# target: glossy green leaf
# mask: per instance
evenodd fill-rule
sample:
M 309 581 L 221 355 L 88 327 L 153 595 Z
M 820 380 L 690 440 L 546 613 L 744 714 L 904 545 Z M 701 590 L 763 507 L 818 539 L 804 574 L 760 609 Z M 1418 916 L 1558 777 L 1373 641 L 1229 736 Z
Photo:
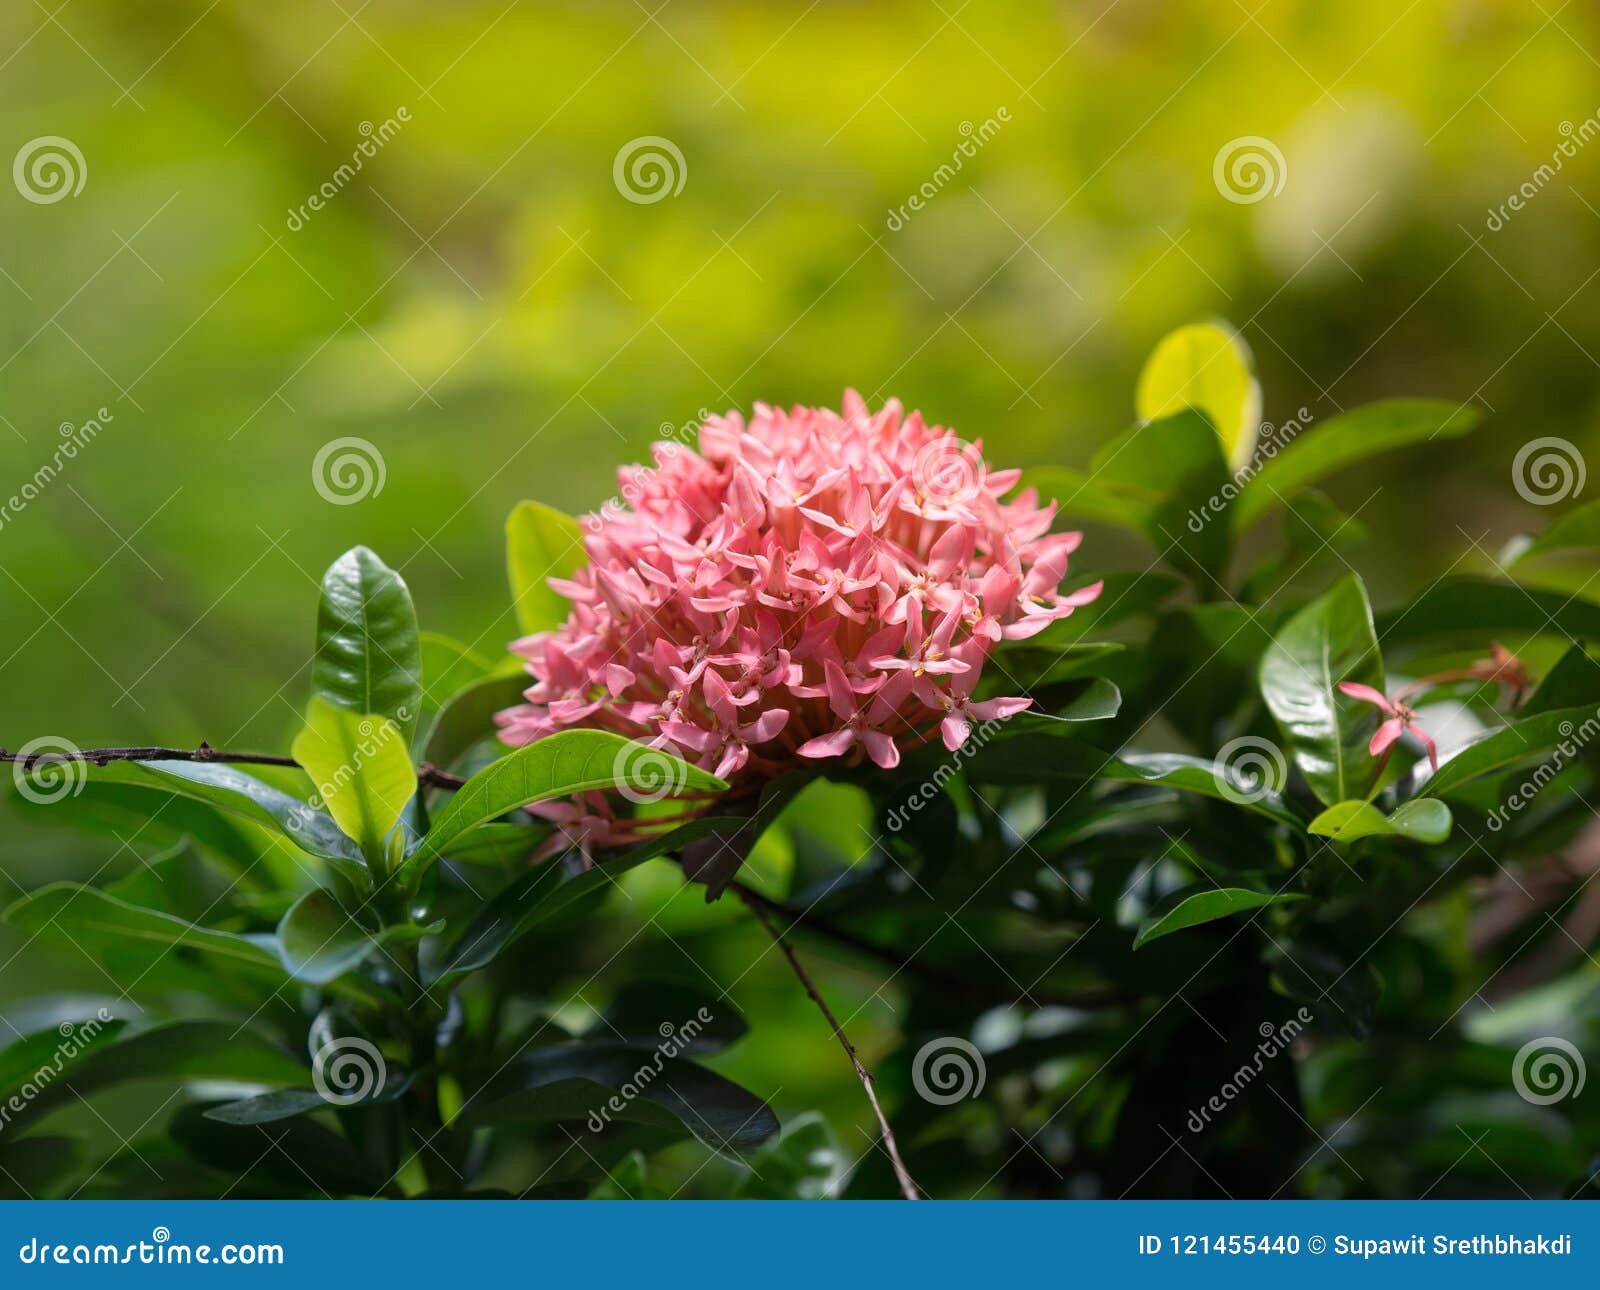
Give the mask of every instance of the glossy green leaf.
M 424 712 L 435 712 L 460 691 L 492 674 L 494 667 L 493 661 L 472 647 L 439 633 L 419 631 L 418 638 L 422 685 L 421 707 Z
M 1431 795 L 1447 794 L 1484 775 L 1565 748 L 1562 760 L 1570 760 L 1600 732 L 1600 711 L 1593 705 L 1542 712 L 1490 733 L 1454 753 L 1435 773 L 1422 782 Z
M 416 615 L 405 581 L 366 547 L 358 546 L 343 554 L 324 574 L 318 614 L 316 651 L 312 671 L 312 693 L 335 706 L 362 714 L 373 714 L 393 720 L 409 738 L 421 710 L 421 664 Z
M 589 790 L 627 786 L 644 800 L 660 800 L 686 791 L 722 791 L 728 786 L 707 773 L 665 753 L 608 732 L 575 730 L 561 732 L 509 753 L 469 779 L 436 814 L 430 831 L 408 864 L 410 871 L 433 861 L 469 830 L 517 807 Z
M 1263 656 L 1258 673 L 1262 694 L 1285 739 L 1289 751 L 1314 792 L 1327 806 L 1364 794 L 1370 786 L 1374 764 L 1358 731 L 1369 707 L 1341 694 L 1336 687 L 1343 681 L 1359 682 L 1383 690 L 1383 670 L 1365 589 L 1360 579 L 1351 574 L 1284 624 Z
M 1377 836 L 1401 836 L 1411 840 L 1431 844 L 1441 843 L 1448 837 L 1452 824 L 1451 812 L 1444 803 L 1433 798 L 1415 798 L 1402 804 L 1386 817 L 1373 803 L 1361 800 L 1343 801 L 1328 807 L 1307 826 L 1308 832 L 1344 843 Z
M 278 951 L 284 969 L 297 979 L 320 985 L 326 984 L 359 966 L 382 944 L 418 939 L 430 930 L 410 924 L 401 924 L 374 931 L 352 917 L 329 890 L 317 889 L 303 895 L 284 916 L 277 929 Z
M 1436 583 L 1408 605 L 1384 612 L 1377 619 L 1378 633 L 1386 648 L 1396 644 L 1455 639 L 1482 648 L 1493 638 L 1506 638 L 1520 634 L 1557 634 L 1572 639 L 1600 639 L 1600 604 L 1561 592 L 1546 591 L 1502 581 L 1474 578 L 1457 578 Z
M 314 696 L 307 709 L 307 723 L 292 745 L 292 754 L 316 785 L 316 800 L 327 808 L 344 833 L 355 841 L 371 865 L 382 865 L 386 839 L 416 791 L 417 781 L 400 726 L 382 716 L 338 707 Z
M 519 672 L 515 675 L 491 677 L 474 682 L 452 696 L 442 707 L 428 732 L 422 758 L 436 767 L 449 768 L 473 746 L 495 732 L 494 714 L 521 702 L 523 692 L 531 683 L 531 678 Z
M 636 980 L 624 984 L 589 1034 L 594 1038 L 652 1045 L 671 1037 L 682 1052 L 701 1053 L 720 1051 L 742 1038 L 749 1029 L 744 1019 L 729 1001 L 699 986 L 666 980 Z
M 1421 399 L 1392 399 L 1366 405 L 1305 429 L 1250 476 L 1230 509 L 1231 525 L 1237 533 L 1308 486 L 1344 468 L 1383 453 L 1424 441 L 1456 438 L 1469 432 L 1480 419 L 1474 409 L 1440 401 Z
M 1225 456 L 1236 469 L 1250 459 L 1260 429 L 1262 398 L 1248 347 L 1233 329 L 1217 322 L 1183 326 L 1165 336 L 1150 354 L 1141 370 L 1136 389 L 1136 415 L 1148 421 L 1176 414 L 1188 407 L 1206 414 L 1221 441 Z
M 516 619 L 524 635 L 552 629 L 565 621 L 571 602 L 548 586 L 548 578 L 568 578 L 586 562 L 580 527 L 575 519 L 539 502 L 523 501 L 514 508 L 506 523 L 508 574 Z
M 1146 919 L 1138 931 L 1134 944 L 1135 949 L 1168 934 L 1238 913 L 1305 898 L 1296 894 L 1273 895 L 1242 888 L 1214 888 L 1180 896 L 1165 911 Z

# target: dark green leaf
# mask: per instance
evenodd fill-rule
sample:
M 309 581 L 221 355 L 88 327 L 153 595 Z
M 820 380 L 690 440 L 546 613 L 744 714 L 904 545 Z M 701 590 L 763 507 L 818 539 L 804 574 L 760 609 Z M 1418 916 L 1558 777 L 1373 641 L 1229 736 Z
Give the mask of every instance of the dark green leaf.
M 680 1051 L 699 1053 L 718 1051 L 739 1040 L 749 1029 L 741 1015 L 725 1000 L 693 986 L 669 981 L 632 981 L 623 986 L 590 1034 L 595 1039 L 651 1044 L 673 1037 Z
M 1488 734 L 1457 752 L 1423 783 L 1431 795 L 1447 794 L 1478 777 L 1540 755 L 1571 742 L 1571 756 L 1600 731 L 1600 715 L 1592 704 L 1579 707 L 1543 712 Z

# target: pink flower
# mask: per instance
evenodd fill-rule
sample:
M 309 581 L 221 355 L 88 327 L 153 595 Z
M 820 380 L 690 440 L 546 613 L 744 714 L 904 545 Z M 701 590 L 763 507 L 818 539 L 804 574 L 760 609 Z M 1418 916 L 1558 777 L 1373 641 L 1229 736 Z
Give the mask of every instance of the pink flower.
M 832 758 L 893 768 L 903 752 L 939 736 L 952 751 L 965 743 L 973 720 L 1002 719 L 1030 705 L 1026 696 L 971 701 L 991 651 L 1000 641 L 1030 636 L 1096 598 L 1099 583 L 1064 596 L 1059 591 L 1078 533 L 1050 534 L 1055 509 L 1029 488 L 1004 503 L 1018 472 L 990 472 L 979 448 L 891 402 L 875 414 L 850 390 L 841 411 L 797 407 L 787 413 L 758 403 L 748 424 L 737 412 L 709 419 L 700 429 L 697 453 L 674 443 L 654 446 L 654 467 L 629 466 L 618 472 L 627 506 L 612 503 L 583 521 L 588 565 L 550 585 L 573 602 L 564 625 L 513 643 L 533 678 L 525 704 L 497 715 L 503 741 L 517 747 L 570 727 L 599 728 L 646 740 L 738 784 Z M 592 838 L 605 834 L 605 825 L 589 811 L 578 813 Z
M 1428 755 L 1432 769 L 1437 772 L 1438 762 L 1435 742 L 1416 722 L 1417 713 L 1400 701 L 1391 701 L 1373 687 L 1353 682 L 1340 682 L 1338 688 L 1345 695 L 1373 704 L 1385 717 L 1376 730 L 1369 744 L 1369 755 L 1382 758 L 1385 764 L 1393 747 L 1408 728 L 1423 745 Z

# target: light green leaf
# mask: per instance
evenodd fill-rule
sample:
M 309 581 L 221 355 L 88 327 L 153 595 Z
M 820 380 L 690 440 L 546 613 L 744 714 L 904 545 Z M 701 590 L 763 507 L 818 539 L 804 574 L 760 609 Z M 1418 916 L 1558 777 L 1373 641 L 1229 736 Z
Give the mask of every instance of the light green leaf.
M 366 547 L 358 546 L 343 554 L 324 574 L 318 614 L 316 652 L 313 664 L 312 693 L 335 706 L 363 714 L 375 714 L 393 720 L 409 738 L 421 709 L 421 660 L 415 611 L 405 582 Z
M 1289 750 L 1313 791 L 1328 806 L 1366 793 L 1375 765 L 1366 750 L 1366 742 L 1354 733 L 1369 707 L 1339 693 L 1337 685 L 1352 680 L 1383 690 L 1383 671 L 1365 588 L 1358 576 L 1350 575 L 1336 584 L 1332 590 L 1297 613 L 1278 632 L 1262 658 L 1259 673 L 1262 693 L 1288 744 Z
M 516 506 L 506 522 L 508 572 L 516 619 L 524 635 L 556 628 L 565 620 L 571 603 L 547 585 L 549 577 L 568 578 L 586 562 L 581 529 L 575 519 L 541 503 L 525 500 Z
M 1225 456 L 1236 469 L 1249 460 L 1254 449 L 1261 419 L 1262 398 L 1248 347 L 1237 333 L 1223 323 L 1208 323 L 1183 326 L 1164 337 L 1149 356 L 1140 374 L 1136 391 L 1136 416 L 1153 421 L 1191 407 L 1205 414 L 1220 437 Z
M 1308 486 L 1344 468 L 1377 455 L 1418 442 L 1459 437 L 1469 432 L 1480 419 L 1474 409 L 1439 401 L 1420 399 L 1394 399 L 1363 406 L 1305 430 L 1269 459 L 1247 481 L 1230 509 L 1232 528 L 1239 533 L 1273 508 Z
M 1146 919 L 1139 929 L 1134 944 L 1136 950 L 1153 940 L 1171 933 L 1241 912 L 1305 898 L 1297 894 L 1266 894 L 1244 888 L 1221 888 L 1198 891 L 1188 895 L 1181 895 L 1163 912 Z
M 356 841 L 370 865 L 382 865 L 385 841 L 416 790 L 417 779 L 408 754 L 404 735 L 395 723 L 379 715 L 355 713 L 314 696 L 308 707 L 307 724 L 292 744 L 292 754 L 315 782 L 317 796 L 347 836 Z
M 1376 836 L 1402 836 L 1412 840 L 1429 844 L 1439 844 L 1448 837 L 1452 823 L 1451 813 L 1444 803 L 1433 798 L 1417 798 L 1405 802 L 1387 817 L 1371 803 L 1363 800 L 1348 800 L 1331 805 L 1307 826 L 1310 833 L 1343 842 Z
M 436 814 L 430 831 L 406 866 L 412 872 L 445 854 L 454 841 L 472 829 L 518 807 L 594 789 L 629 786 L 644 800 L 660 800 L 687 791 L 724 791 L 725 782 L 666 753 L 608 732 L 570 729 L 509 753 L 469 779 Z

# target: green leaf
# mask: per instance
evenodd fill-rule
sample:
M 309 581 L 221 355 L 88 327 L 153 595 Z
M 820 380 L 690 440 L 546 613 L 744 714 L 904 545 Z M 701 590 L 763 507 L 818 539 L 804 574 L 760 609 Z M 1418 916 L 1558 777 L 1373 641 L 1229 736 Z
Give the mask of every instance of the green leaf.
M 516 506 L 506 522 L 508 572 L 516 619 L 524 636 L 555 628 L 565 620 L 571 603 L 547 585 L 549 577 L 567 579 L 586 562 L 581 529 L 575 519 L 541 503 L 525 500 Z
M 1063 740 L 1053 734 L 1022 734 L 1012 738 L 996 739 L 976 753 L 968 763 L 970 777 L 981 783 L 1033 784 L 1058 780 L 1072 782 L 1101 779 L 1138 784 L 1157 784 L 1216 799 L 1299 829 L 1302 823 L 1276 792 L 1256 787 L 1244 792 L 1225 766 L 1211 760 L 1183 754 L 1128 752 L 1113 756 L 1081 742 Z
M 468 1102 L 459 1119 L 466 1124 L 547 1122 L 557 1120 L 642 1123 L 666 1127 L 681 1125 L 711 1149 L 737 1159 L 749 1155 L 780 1131 L 778 1119 L 766 1101 L 668 1049 L 665 1042 L 655 1049 L 629 1045 L 580 1042 L 533 1050 L 495 1077 Z
M 1363 406 L 1305 430 L 1263 464 L 1245 484 L 1230 509 L 1232 528 L 1239 533 L 1275 506 L 1286 501 L 1306 487 L 1339 470 L 1382 453 L 1425 440 L 1458 438 L 1471 430 L 1480 419 L 1474 409 L 1439 401 L 1420 399 L 1394 399 Z
M 0 1109 L 14 1097 L 29 1101 L 30 1093 L 73 1067 L 95 1051 L 114 1042 L 127 1023 L 123 1019 L 91 1017 L 78 1022 L 64 1022 L 59 1026 L 20 1038 L 0 1051 Z
M 226 973 L 275 987 L 287 980 L 272 937 L 252 938 L 203 927 L 170 915 L 128 904 L 94 888 L 74 883 L 57 883 L 24 896 L 5 911 L 4 920 L 21 931 L 38 935 L 59 936 L 67 946 L 105 958 L 106 951 L 124 947 L 138 947 L 146 972 L 170 954 L 182 963 L 199 959 Z M 370 1002 L 382 997 L 371 987 L 356 981 L 343 986 L 344 992 Z M 128 965 L 114 960 L 114 967 Z
M 316 652 L 312 672 L 312 694 L 335 706 L 362 714 L 373 714 L 393 720 L 409 738 L 421 709 L 421 660 L 415 611 L 405 582 L 370 550 L 358 545 L 339 558 L 324 575 L 318 615 Z
M 1524 719 L 1561 708 L 1600 704 L 1600 663 L 1582 642 L 1571 645 L 1550 669 L 1518 711 L 1519 718 Z
M 288 838 L 305 851 L 340 864 L 347 873 L 361 872 L 361 853 L 330 816 L 228 764 L 202 762 L 156 761 L 152 762 L 111 762 L 104 766 L 80 762 L 91 783 L 117 784 L 162 791 L 198 801 L 265 827 Z
M 668 754 L 608 732 L 569 729 L 509 753 L 468 780 L 436 815 L 428 835 L 406 865 L 411 873 L 447 852 L 456 840 L 474 828 L 516 808 L 584 791 L 617 787 L 632 788 L 642 800 L 660 800 L 686 791 L 724 791 L 726 783 Z
M 632 1151 L 608 1170 L 606 1178 L 589 1192 L 586 1198 L 592 1200 L 659 1200 L 669 1198 L 667 1193 L 653 1185 L 648 1179 L 644 1152 Z
M 186 1021 L 158 1027 L 97 1047 L 47 1083 L 8 1120 L 8 1130 L 39 1118 L 61 1104 L 78 1105 L 78 1099 L 110 1086 L 155 1081 L 175 1084 L 204 1080 L 270 1085 L 303 1083 L 307 1074 L 305 1066 L 233 1021 Z
M 1308 825 L 1308 832 L 1342 842 L 1377 836 L 1402 836 L 1412 840 L 1429 844 L 1442 843 L 1449 835 L 1452 823 L 1451 813 L 1444 803 L 1433 798 L 1416 798 L 1403 803 L 1387 817 L 1370 802 L 1359 800 L 1342 801 L 1327 808 Z
M 1591 549 L 1600 548 L 1600 498 L 1562 514 L 1542 533 L 1520 552 L 1518 559 L 1526 559 L 1558 550 Z
M 267 1183 L 269 1194 L 313 1195 L 319 1198 L 349 1195 L 369 1196 L 386 1187 L 385 1171 L 370 1164 L 349 1140 L 316 1121 L 302 1117 L 271 1124 L 229 1124 L 210 1117 L 205 1103 L 183 1107 L 172 1120 L 168 1134 L 195 1160 L 234 1178 Z
M 1259 674 L 1262 693 L 1286 740 L 1290 752 L 1313 791 L 1327 806 L 1364 794 L 1370 785 L 1373 763 L 1363 740 L 1353 734 L 1368 707 L 1339 693 L 1339 682 L 1360 682 L 1382 691 L 1383 672 L 1366 591 L 1359 577 L 1350 574 L 1319 599 L 1302 609 L 1282 627 L 1262 657 Z
M 1386 646 L 1458 637 L 1475 646 L 1485 646 L 1492 637 L 1511 637 L 1518 633 L 1563 635 L 1569 639 L 1600 638 L 1600 605 L 1563 592 L 1551 592 L 1507 582 L 1474 578 L 1459 578 L 1436 583 L 1408 606 L 1384 612 L 1377 620 L 1378 632 Z
M 1191 894 L 1177 893 L 1176 898 L 1164 912 L 1146 919 L 1141 925 L 1134 942 L 1136 950 L 1153 940 L 1171 933 L 1238 913 L 1274 904 L 1279 904 L 1305 898 L 1297 894 L 1266 894 L 1244 888 L 1222 888 L 1196 891 Z
M 1107 720 L 1116 716 L 1120 710 L 1121 696 L 1118 686 L 1103 678 L 1096 677 L 1089 680 L 1079 693 L 1061 705 L 1047 705 L 1048 711 L 1026 711 L 1004 719 L 998 729 L 985 738 L 1011 738 L 1026 735 L 1051 735 L 1064 736 L 1074 734 L 1070 727 L 1078 723 Z
M 1153 490 L 1160 499 L 1139 517 L 1138 525 L 1165 560 L 1186 573 L 1197 574 L 1203 586 L 1213 586 L 1227 562 L 1231 544 L 1230 528 L 1214 514 L 1232 480 L 1216 433 L 1204 415 L 1188 409 L 1176 415 L 1132 427 L 1102 447 L 1092 462 L 1091 475 L 1106 486 L 1128 486 Z
M 38 1135 L 11 1141 L 0 1147 L 0 1200 L 39 1200 L 80 1167 L 82 1152 L 76 1140 L 65 1136 Z
M 1135 483 L 1104 478 L 1095 473 L 1057 466 L 1044 466 L 1025 469 L 1020 486 L 1037 488 L 1042 498 L 1056 500 L 1061 515 L 1074 523 L 1087 520 L 1120 526 L 1142 534 L 1146 532 L 1149 520 L 1162 500 L 1162 494 L 1156 489 Z
M 292 754 L 316 784 L 317 799 L 325 805 L 345 834 L 355 841 L 374 868 L 383 864 L 386 839 L 416 791 L 417 781 L 400 727 L 381 715 L 357 713 L 313 696 L 307 711 L 307 724 L 292 744 Z
M 422 683 L 421 705 L 424 712 L 436 711 L 461 690 L 492 674 L 495 666 L 491 660 L 463 643 L 438 633 L 419 630 L 418 638 Z
M 751 1161 L 751 1171 L 739 1184 L 735 1194 L 738 1199 L 813 1200 L 834 1197 L 849 1164 L 822 1116 L 816 1112 L 807 1112 L 789 1123 L 778 1140 L 763 1148 Z
M 1232 328 L 1217 322 L 1183 326 L 1164 337 L 1146 360 L 1136 387 L 1136 416 L 1153 421 L 1192 407 L 1206 415 L 1220 438 L 1225 455 L 1236 469 L 1251 459 L 1261 421 L 1262 397 L 1247 344 Z
M 1563 745 L 1569 745 L 1568 761 L 1600 731 L 1600 714 L 1593 705 L 1542 712 L 1490 733 L 1456 752 L 1423 782 L 1431 795 L 1447 794 L 1486 774 L 1527 760 Z
M 432 724 L 424 744 L 423 759 L 437 767 L 448 768 L 477 743 L 495 731 L 493 719 L 495 713 L 518 704 L 532 680 L 525 673 L 508 676 L 491 677 L 474 683 L 459 691 L 445 703 Z

